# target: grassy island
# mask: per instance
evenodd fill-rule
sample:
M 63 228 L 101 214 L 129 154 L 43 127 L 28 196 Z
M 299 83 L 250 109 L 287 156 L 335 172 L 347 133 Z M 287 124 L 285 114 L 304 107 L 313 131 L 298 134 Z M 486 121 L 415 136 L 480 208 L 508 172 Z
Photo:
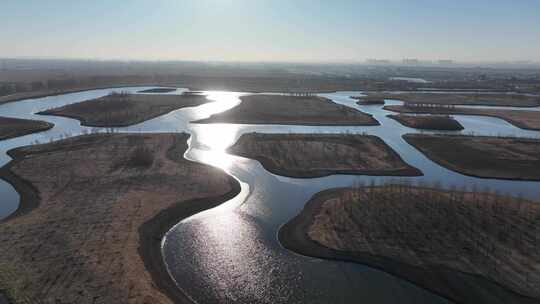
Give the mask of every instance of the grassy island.
M 406 104 L 402 106 L 398 105 L 384 106 L 384 109 L 391 111 L 402 113 L 438 114 L 441 115 L 473 115 L 494 117 L 502 119 L 522 129 L 536 130 L 540 130 L 540 111 L 513 110 L 495 109 L 490 109 L 468 108 L 449 106 L 414 104 Z
M 152 89 L 142 90 L 137 93 L 166 93 L 173 92 L 177 90 L 177 88 L 154 88 Z
M 184 159 L 183 155 L 187 148 L 188 134 L 92 134 L 46 144 L 19 148 L 8 152 L 15 159 L 1 170 L 1 177 L 12 183 L 21 195 L 21 205 L 15 213 L 0 224 L 0 287 L 13 303 L 191 303 L 180 291 L 169 276 L 161 257 L 161 240 L 164 234 L 181 219 L 230 199 L 239 192 L 240 187 L 236 180 L 218 169 Z
M 540 299 L 540 249 L 538 223 L 540 219 L 540 203 L 488 193 L 478 193 L 390 184 L 381 186 L 361 186 L 326 190 L 313 196 L 301 213 L 280 230 L 279 239 L 286 248 L 309 256 L 358 262 L 389 272 L 459 303 L 501 303 L 537 303 Z
M 458 131 L 464 129 L 462 125 L 458 121 L 453 118 L 449 116 L 443 115 L 421 115 L 423 116 L 415 115 L 406 115 L 401 114 L 397 115 L 388 115 L 388 117 L 393 119 L 406 126 L 412 128 L 430 130 Z
M 43 121 L 23 119 L 4 117 L 0 117 L 0 140 L 2 140 L 21 136 L 29 134 L 47 130 L 53 128 L 54 124 Z
M 103 127 L 119 127 L 133 125 L 165 114 L 181 108 L 198 106 L 211 101 L 202 95 L 163 95 L 141 94 L 113 93 L 97 99 L 85 101 L 41 112 L 38 114 L 64 116 L 80 120 L 82 124 L 86 126 Z
M 359 105 L 383 105 L 386 103 L 385 102 L 384 98 L 371 97 L 367 96 L 352 96 L 351 98 L 358 100 L 357 103 Z
M 271 134 L 251 133 L 242 135 L 235 145 L 228 149 L 229 153 L 257 160 L 269 171 L 278 175 L 301 178 L 320 177 L 335 174 L 353 174 L 376 175 L 405 176 L 415 176 L 422 175 L 421 171 L 405 163 L 398 154 L 394 151 L 379 138 L 375 136 L 342 134 Z
M 326 98 L 314 96 L 263 95 L 250 95 L 241 97 L 242 102 L 237 106 L 227 111 L 213 115 L 206 119 L 195 121 L 195 123 L 225 123 L 248 124 L 271 124 L 294 125 L 325 125 L 338 126 L 345 125 L 379 125 L 378 121 L 368 114 L 346 106 L 337 104 Z
M 440 165 L 463 174 L 478 177 L 525 180 L 540 180 L 540 140 L 520 138 L 448 135 L 405 134 L 404 139 L 423 153 L 429 158 Z
M 404 92 L 402 93 L 370 93 L 365 97 L 360 97 L 362 98 L 380 100 L 388 99 L 399 100 L 409 103 L 437 104 L 444 105 L 470 105 L 493 106 L 533 107 L 540 106 L 540 95 L 513 94 L 501 93 L 424 93 Z

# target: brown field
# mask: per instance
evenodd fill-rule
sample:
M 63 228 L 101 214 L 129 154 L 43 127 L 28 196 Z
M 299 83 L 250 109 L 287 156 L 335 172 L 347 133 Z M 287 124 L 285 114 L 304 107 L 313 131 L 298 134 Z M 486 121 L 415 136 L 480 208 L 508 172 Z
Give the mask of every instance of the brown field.
M 470 136 L 438 135 L 414 134 L 405 134 L 404 139 L 423 153 L 429 158 L 442 166 L 463 174 L 480 177 L 525 180 L 540 180 L 540 140 L 531 139 Z
M 359 101 L 366 100 L 383 100 L 387 99 L 400 100 L 409 103 L 434 104 L 453 105 L 472 105 L 495 106 L 533 107 L 540 106 L 540 95 L 509 94 L 501 93 L 494 94 L 490 93 L 450 93 L 452 94 L 444 93 L 368 93 L 367 97 L 358 97 Z
M 21 119 L 5 117 L 0 117 L 0 140 L 2 140 L 21 136 L 50 129 L 55 125 L 44 121 L 35 120 Z
M 228 149 L 229 153 L 257 160 L 269 171 L 275 174 L 292 177 L 305 178 L 318 177 L 336 174 L 392 175 L 397 176 L 413 176 L 422 175 L 421 171 L 405 163 L 398 154 L 394 151 L 379 138 L 375 136 L 338 134 L 271 134 L 251 133 L 242 135 L 235 145 Z
M 0 286 L 14 303 L 190 303 L 171 280 L 163 264 L 161 254 L 161 238 L 171 227 L 183 218 L 226 201 L 239 192 L 239 183 L 219 169 L 186 160 L 182 156 L 187 148 L 188 134 L 103 134 L 82 136 L 48 144 L 25 147 L 9 151 L 14 160 L 1 170 L 1 176 L 14 185 L 22 197 L 21 205 L 15 213 L 0 224 Z
M 404 105 L 402 106 L 396 105 L 392 105 L 388 106 L 384 106 L 384 109 L 391 111 L 402 113 L 440 114 L 441 115 L 473 115 L 494 117 L 502 119 L 522 129 L 536 130 L 540 130 L 540 111 L 513 110 L 493 109 L 478 109 L 454 107 L 432 106 Z
M 308 203 L 300 215 L 284 226 L 279 233 L 280 240 L 285 247 L 305 255 L 358 262 L 387 271 L 446 297 L 458 303 L 538 303 L 540 296 L 540 265 L 539 236 L 540 204 L 522 199 L 506 197 L 490 193 L 473 193 L 453 190 L 449 191 L 405 185 L 385 185 L 381 186 L 343 188 L 327 190 L 316 194 Z
M 387 117 L 391 118 L 408 127 L 413 128 L 431 130 L 435 130 L 456 131 L 464 129 L 462 125 L 456 120 L 449 116 L 439 115 L 420 116 L 416 115 L 406 115 L 400 114 L 398 115 L 388 115 Z
M 187 107 L 192 107 L 212 102 L 202 95 L 160 95 L 138 94 L 114 93 L 94 100 L 90 100 L 40 112 L 39 114 L 63 116 L 73 118 L 80 120 L 82 125 L 98 127 L 119 127 L 132 125 L 163 115 L 172 111 Z
M 227 111 L 213 115 L 206 119 L 195 121 L 195 123 L 226 123 L 249 124 L 263 124 L 306 125 L 379 125 L 379 123 L 370 115 L 355 109 L 345 106 L 337 104 L 326 98 L 312 96 L 308 97 L 277 95 L 251 95 L 241 97 L 242 102 L 237 106 Z

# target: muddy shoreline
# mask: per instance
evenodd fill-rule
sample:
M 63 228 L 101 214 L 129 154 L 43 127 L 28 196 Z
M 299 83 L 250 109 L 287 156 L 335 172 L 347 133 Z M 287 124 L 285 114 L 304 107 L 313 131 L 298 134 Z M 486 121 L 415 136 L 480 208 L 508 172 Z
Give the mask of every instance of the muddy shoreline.
M 488 280 L 478 275 L 468 274 L 441 266 L 435 266 L 427 268 L 413 266 L 384 257 L 365 253 L 340 251 L 328 248 L 309 238 L 307 231 L 325 200 L 344 188 L 337 188 L 323 191 L 316 194 L 307 202 L 303 210 L 295 217 L 281 227 L 278 233 L 278 240 L 284 248 L 303 255 L 323 259 L 358 263 L 381 270 L 401 278 L 457 303 L 476 304 L 480 303 L 493 304 L 520 303 L 527 304 L 540 303 L 537 299 L 529 298 L 506 289 L 497 283 Z

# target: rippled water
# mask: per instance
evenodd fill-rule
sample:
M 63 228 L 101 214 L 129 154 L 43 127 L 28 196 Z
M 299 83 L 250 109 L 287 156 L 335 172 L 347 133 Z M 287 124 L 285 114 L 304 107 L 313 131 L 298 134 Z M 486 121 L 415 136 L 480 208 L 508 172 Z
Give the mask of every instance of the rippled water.
M 180 287 L 197 302 L 229 302 L 292 303 L 357 303 L 363 301 L 367 303 L 446 303 L 444 299 L 412 284 L 383 272 L 358 264 L 323 260 L 301 256 L 284 249 L 276 239 L 279 227 L 300 212 L 307 200 L 316 192 L 333 187 L 348 186 L 356 182 L 384 181 L 391 177 L 337 175 L 311 179 L 296 179 L 279 176 L 266 172 L 258 162 L 226 154 L 224 150 L 235 142 L 238 137 L 247 132 L 286 133 L 365 133 L 379 136 L 403 157 L 405 161 L 423 171 L 423 177 L 392 177 L 391 180 L 408 180 L 418 183 L 440 182 L 444 186 L 489 188 L 534 199 L 540 198 L 540 182 L 510 181 L 469 177 L 445 169 L 432 162 L 403 140 L 400 135 L 419 131 L 404 126 L 385 116 L 390 113 L 379 106 L 358 106 L 350 97 L 361 92 L 341 92 L 322 95 L 335 101 L 373 114 L 382 126 L 346 127 L 214 124 L 190 124 L 189 121 L 204 118 L 238 105 L 242 93 L 226 92 L 206 92 L 214 102 L 197 107 L 178 110 L 131 127 L 115 129 L 119 132 L 188 132 L 192 134 L 190 149 L 185 156 L 190 159 L 220 167 L 241 181 L 242 191 L 238 196 L 216 208 L 198 214 L 181 222 L 170 230 L 163 242 L 163 255 L 172 276 Z M 28 100 L 0 106 L 0 115 L 44 120 L 55 123 L 55 127 L 49 131 L 0 142 L 0 166 L 10 161 L 5 151 L 18 146 L 76 135 L 92 130 L 101 132 L 106 130 L 82 127 L 77 120 L 32 114 L 45 109 L 107 95 L 111 90 L 95 90 L 85 92 Z M 466 128 L 459 134 L 473 132 L 477 135 L 506 135 L 538 137 L 540 132 L 519 129 L 504 121 L 496 118 L 456 115 L 456 119 Z M 19 196 L 8 183 L 0 181 L 0 219 L 17 209 Z M 121 89 L 132 93 L 146 88 L 138 87 Z M 389 104 L 401 104 L 391 100 Z

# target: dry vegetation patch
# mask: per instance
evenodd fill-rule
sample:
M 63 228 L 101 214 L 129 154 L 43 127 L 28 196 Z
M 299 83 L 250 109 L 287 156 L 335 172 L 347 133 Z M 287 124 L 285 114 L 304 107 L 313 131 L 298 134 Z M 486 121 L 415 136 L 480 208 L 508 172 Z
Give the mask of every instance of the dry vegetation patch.
M 540 140 L 520 138 L 472 136 L 440 135 L 414 134 L 405 134 L 404 139 L 423 153 L 432 160 L 445 167 L 463 174 L 480 177 L 527 180 L 540 180 Z
M 463 126 L 456 120 L 450 116 L 444 115 L 406 115 L 400 114 L 398 115 L 388 115 L 389 118 L 391 118 L 408 127 L 420 129 L 433 130 L 438 130 L 453 131 L 464 130 Z
M 389 99 L 400 100 L 409 103 L 439 104 L 446 105 L 472 105 L 495 106 L 533 107 L 540 106 L 540 96 L 538 95 L 515 94 L 499 93 L 408 93 L 370 93 L 366 96 L 357 97 L 360 101 L 367 100 L 382 100 Z
M 227 123 L 250 124 L 282 124 L 287 125 L 291 124 L 308 125 L 380 125 L 371 115 L 349 107 L 335 103 L 326 98 L 311 96 L 267 95 L 250 95 L 241 97 L 242 102 L 237 106 L 227 111 L 213 115 L 206 119 L 196 121 L 196 123 Z
M 522 129 L 540 130 L 540 111 L 513 110 L 495 109 L 464 108 L 462 107 L 448 106 L 429 104 L 406 104 L 402 106 L 396 105 L 385 106 L 384 109 L 391 111 L 402 113 L 422 113 L 429 114 L 452 115 L 472 115 L 496 117 L 504 120 Z
M 183 154 L 187 148 L 187 134 L 112 134 L 82 136 L 48 144 L 20 148 L 10 152 L 15 159 L 2 172 L 2 177 L 9 179 L 22 194 L 21 208 L 26 210 L 18 213 L 0 224 L 0 285 L 16 303 L 26 299 L 33 303 L 163 303 L 182 302 L 177 290 L 164 269 L 160 254 L 160 241 L 163 234 L 183 217 L 217 204 L 238 193 L 239 186 L 234 179 L 218 169 L 183 159 Z
M 311 254 L 352 260 L 384 269 L 452 299 L 459 303 L 490 303 L 491 296 L 499 303 L 536 303 L 540 297 L 540 203 L 486 192 L 480 193 L 390 184 L 382 186 L 357 187 L 326 190 L 314 196 L 300 215 L 284 228 L 287 234 L 284 238 L 280 231 L 280 239 L 292 238 L 307 245 L 295 248 L 301 252 L 307 251 Z M 464 277 L 458 273 L 466 273 L 474 276 Z
M 116 127 L 127 126 L 142 122 L 149 119 L 154 118 L 178 109 L 197 106 L 210 102 L 204 95 L 166 95 L 113 93 L 108 95 L 94 100 L 90 100 L 40 112 L 39 114 L 64 116 L 80 120 L 83 125 L 101 127 Z
M 334 174 L 396 175 L 421 175 L 420 171 L 404 162 L 398 154 L 376 136 L 343 134 L 271 134 L 252 133 L 242 135 L 236 144 L 228 149 L 230 153 L 258 160 L 270 172 L 280 175 L 294 177 L 319 177 Z
M 16 118 L 0 117 L 0 140 L 2 140 L 21 136 L 50 129 L 55 125 L 44 121 L 34 120 L 20 119 Z

